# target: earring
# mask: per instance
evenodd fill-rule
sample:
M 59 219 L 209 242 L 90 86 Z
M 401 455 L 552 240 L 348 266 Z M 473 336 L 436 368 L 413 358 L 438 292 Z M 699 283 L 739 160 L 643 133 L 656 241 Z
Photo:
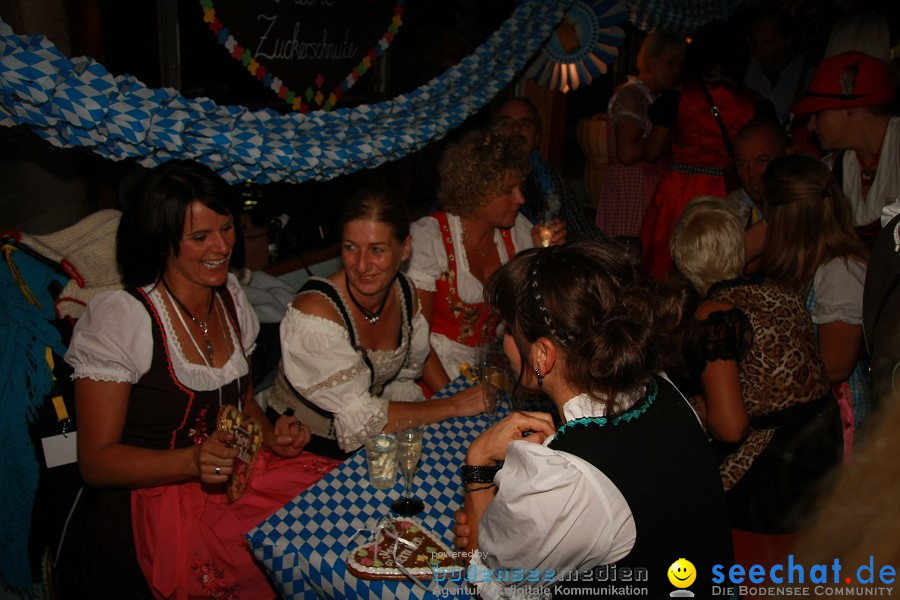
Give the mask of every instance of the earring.
M 536 367 L 534 371 L 537 377 L 537 383 L 538 387 L 541 387 L 543 383 L 543 378 L 540 372 Z

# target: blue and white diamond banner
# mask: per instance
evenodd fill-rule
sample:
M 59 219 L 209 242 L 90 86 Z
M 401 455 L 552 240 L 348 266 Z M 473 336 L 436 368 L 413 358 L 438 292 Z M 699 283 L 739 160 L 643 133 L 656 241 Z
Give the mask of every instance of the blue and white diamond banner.
M 505 88 L 539 50 L 574 0 L 522 0 L 502 26 L 469 56 L 417 90 L 377 104 L 302 114 L 279 115 L 270 110 L 251 111 L 239 106 L 218 106 L 207 98 L 187 99 L 171 89 L 149 89 L 130 75 L 112 76 L 104 67 L 89 57 L 66 58 L 45 36 L 17 36 L 7 24 L 0 20 L 0 126 L 25 124 L 56 147 L 84 147 L 112 160 L 133 158 L 148 168 L 174 158 L 189 158 L 210 166 L 232 184 L 250 180 L 261 183 L 325 180 L 401 158 L 446 135 Z

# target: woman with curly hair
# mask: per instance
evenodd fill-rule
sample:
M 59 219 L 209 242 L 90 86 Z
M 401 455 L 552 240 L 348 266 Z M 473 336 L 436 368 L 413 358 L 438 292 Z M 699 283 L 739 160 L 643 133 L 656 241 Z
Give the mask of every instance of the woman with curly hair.
M 494 337 L 496 324 L 483 302 L 483 284 L 492 273 L 523 249 L 539 245 L 537 229 L 518 211 L 524 202 L 521 185 L 529 169 L 527 149 L 517 140 L 498 132 L 471 132 L 444 152 L 439 165 L 439 197 L 444 209 L 411 224 L 412 254 L 408 275 L 417 288 L 423 312 L 431 327 L 430 341 L 432 351 L 426 362 L 423 379 L 430 389 L 438 390 L 459 374 L 461 363 L 476 363 L 478 348 Z M 566 233 L 564 225 L 557 221 L 551 244 L 565 242 Z

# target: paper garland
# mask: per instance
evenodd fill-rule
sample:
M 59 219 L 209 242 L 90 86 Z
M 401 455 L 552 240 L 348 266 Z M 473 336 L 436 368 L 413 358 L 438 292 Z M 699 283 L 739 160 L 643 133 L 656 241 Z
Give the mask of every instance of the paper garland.
M 482 45 L 456 65 L 414 91 L 377 104 L 283 115 L 271 110 L 250 111 L 240 106 L 220 106 L 206 98 L 185 99 L 172 89 L 150 89 L 132 76 L 112 76 L 103 66 L 87 57 L 67 58 L 43 36 L 18 36 L 0 20 L 0 126 L 26 125 L 56 147 L 84 147 L 113 160 L 131 158 L 149 168 L 175 158 L 194 159 L 215 169 L 228 183 L 324 180 L 365 168 L 373 168 L 426 146 L 462 123 L 506 87 L 543 44 L 574 0 L 522 0 L 507 20 Z
M 616 0 L 599 0 L 592 2 L 576 0 L 571 8 L 564 16 L 562 22 L 544 46 L 541 53 L 526 73 L 526 77 L 533 77 L 538 84 L 565 92 L 590 84 L 595 77 L 602 76 L 618 55 L 618 48 L 624 41 L 624 30 L 619 26 L 624 20 L 626 15 L 623 3 Z
M 710 21 L 726 21 L 739 9 L 759 6 L 760 0 L 626 0 L 630 21 L 641 31 L 649 31 L 658 28 L 675 35 L 688 36 Z
M 303 113 L 308 113 L 311 104 L 326 111 L 330 111 L 341 98 L 389 47 L 402 24 L 403 0 L 396 1 L 391 22 L 383 35 L 344 79 L 334 87 L 330 94 L 326 97 L 321 89 L 325 82 L 324 78 L 320 73 L 315 82 L 315 89 L 310 84 L 302 95 L 289 88 L 246 48 L 240 45 L 228 29 L 216 15 L 213 0 L 198 0 L 203 12 L 203 21 L 208 23 L 211 31 L 234 59 L 240 61 L 254 77 L 267 87 L 294 110 Z

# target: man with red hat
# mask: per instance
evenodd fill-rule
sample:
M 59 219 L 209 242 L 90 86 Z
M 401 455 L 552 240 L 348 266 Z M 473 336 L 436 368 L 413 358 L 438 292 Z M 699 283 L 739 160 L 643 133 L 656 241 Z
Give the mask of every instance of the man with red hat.
M 794 107 L 795 114 L 812 114 L 809 126 L 818 136 L 822 149 L 833 152 L 824 158 L 841 184 L 851 205 L 857 230 L 868 243 L 872 244 L 880 231 L 880 217 L 887 198 L 900 198 L 900 118 L 891 114 L 890 106 L 895 97 L 895 84 L 884 61 L 861 52 L 847 52 L 821 60 L 804 97 Z

